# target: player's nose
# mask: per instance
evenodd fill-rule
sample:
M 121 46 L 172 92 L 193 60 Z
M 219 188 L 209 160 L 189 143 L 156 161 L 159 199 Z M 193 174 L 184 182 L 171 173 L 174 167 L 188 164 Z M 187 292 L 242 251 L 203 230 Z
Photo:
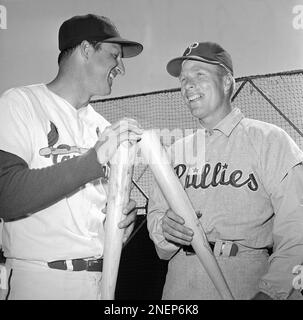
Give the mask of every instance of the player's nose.
M 123 63 L 121 56 L 118 60 L 118 67 L 117 65 L 116 69 L 120 75 L 124 75 L 125 73 L 125 67 Z

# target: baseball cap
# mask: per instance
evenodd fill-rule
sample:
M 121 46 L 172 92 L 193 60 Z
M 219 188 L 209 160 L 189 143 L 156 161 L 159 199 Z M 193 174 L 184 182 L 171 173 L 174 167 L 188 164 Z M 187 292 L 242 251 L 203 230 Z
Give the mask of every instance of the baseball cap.
M 109 18 L 102 16 L 91 14 L 75 16 L 63 22 L 59 30 L 59 50 L 62 51 L 66 49 L 71 48 L 79 44 L 84 40 L 91 41 L 97 41 L 113 43 L 117 43 L 121 45 L 122 49 L 122 57 L 125 58 L 133 57 L 139 54 L 143 49 L 142 44 L 122 38 L 119 33 L 115 25 L 111 22 Z
M 220 65 L 223 67 L 233 75 L 233 67 L 231 58 L 230 54 L 226 51 L 219 45 L 213 42 L 195 42 L 186 48 L 182 56 L 173 59 L 169 61 L 167 65 L 167 69 L 168 73 L 175 77 L 179 77 L 181 70 L 183 60 L 192 60 L 199 61 L 211 64 Z

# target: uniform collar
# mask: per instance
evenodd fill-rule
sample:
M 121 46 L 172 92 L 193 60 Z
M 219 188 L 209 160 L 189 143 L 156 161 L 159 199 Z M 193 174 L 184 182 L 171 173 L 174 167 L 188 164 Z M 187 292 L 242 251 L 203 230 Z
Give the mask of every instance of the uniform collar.
M 244 117 L 244 115 L 243 114 L 239 108 L 233 108 L 231 112 L 216 125 L 211 131 L 217 130 L 221 132 L 227 136 L 231 136 L 230 135 L 233 130 L 239 123 Z

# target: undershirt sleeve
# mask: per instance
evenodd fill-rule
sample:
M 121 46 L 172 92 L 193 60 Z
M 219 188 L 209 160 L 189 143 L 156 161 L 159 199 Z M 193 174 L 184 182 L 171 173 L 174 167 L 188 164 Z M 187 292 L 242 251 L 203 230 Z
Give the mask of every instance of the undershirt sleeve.
M 97 160 L 97 155 L 95 149 L 93 148 L 84 154 L 51 166 L 40 169 L 30 169 L 25 161 L 17 155 L 0 150 L 0 217 L 5 221 L 10 221 L 27 216 L 43 209 L 57 202 L 87 183 L 100 177 L 104 176 L 105 172 Z

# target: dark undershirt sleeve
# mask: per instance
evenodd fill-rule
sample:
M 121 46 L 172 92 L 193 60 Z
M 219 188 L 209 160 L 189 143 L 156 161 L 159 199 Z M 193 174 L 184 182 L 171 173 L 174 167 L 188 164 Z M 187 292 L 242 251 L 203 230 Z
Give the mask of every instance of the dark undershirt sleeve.
M 0 150 L 0 217 L 5 221 L 9 221 L 21 218 L 34 213 L 50 206 L 75 191 L 80 187 L 89 182 L 103 176 L 105 172 L 97 160 L 97 155 L 95 149 L 93 148 L 84 154 L 51 166 L 40 169 L 30 169 L 25 161 L 14 154 L 6 152 Z

